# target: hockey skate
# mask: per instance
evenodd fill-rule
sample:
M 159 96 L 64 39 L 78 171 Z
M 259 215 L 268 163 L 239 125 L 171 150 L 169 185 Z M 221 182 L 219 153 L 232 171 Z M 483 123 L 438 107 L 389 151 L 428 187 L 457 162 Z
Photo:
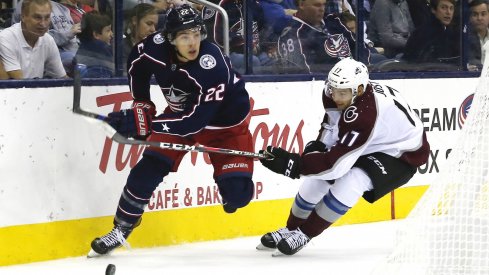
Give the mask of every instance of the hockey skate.
M 87 256 L 89 258 L 98 257 L 110 254 L 113 250 L 123 245 L 128 248 L 130 248 L 129 243 L 126 241 L 132 231 L 132 228 L 125 227 L 120 225 L 116 225 L 109 233 L 101 237 L 94 239 L 91 243 L 91 249 Z
M 222 203 L 223 209 L 226 213 L 231 214 L 236 212 L 237 208 L 235 208 L 231 206 L 225 201 L 223 199 L 223 205 Z
M 310 238 L 306 235 L 299 229 L 294 230 L 289 232 L 287 237 L 284 238 L 277 243 L 277 247 L 278 251 L 279 252 L 286 255 L 293 255 L 306 246 L 310 240 Z
M 267 233 L 261 237 L 261 243 L 255 248 L 258 250 L 273 250 L 277 248 L 277 246 L 278 242 L 284 238 L 286 238 L 290 233 L 289 228 L 285 227 L 278 229 L 278 230 Z

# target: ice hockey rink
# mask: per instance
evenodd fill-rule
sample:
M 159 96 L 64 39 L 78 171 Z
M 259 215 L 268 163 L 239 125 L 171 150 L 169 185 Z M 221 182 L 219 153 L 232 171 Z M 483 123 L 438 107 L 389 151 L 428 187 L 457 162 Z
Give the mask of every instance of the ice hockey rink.
M 108 257 L 89 259 L 82 257 L 4 267 L 0 268 L 0 275 L 45 275 L 104 275 L 108 264 L 114 264 L 116 268 L 116 275 L 131 274 L 230 274 L 234 275 L 243 274 L 328 274 L 357 275 L 370 274 L 374 267 L 386 257 L 393 247 L 396 228 L 402 225 L 402 221 L 393 221 L 331 227 L 310 242 L 308 246 L 293 256 L 272 257 L 270 251 L 257 251 L 255 248 L 261 236 L 240 238 L 228 240 L 195 243 L 146 249 L 118 250 Z

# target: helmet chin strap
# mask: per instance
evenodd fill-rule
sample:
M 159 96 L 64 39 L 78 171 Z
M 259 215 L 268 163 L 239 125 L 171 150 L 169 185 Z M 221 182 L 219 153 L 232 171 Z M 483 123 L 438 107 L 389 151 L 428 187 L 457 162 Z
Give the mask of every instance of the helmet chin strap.
M 175 46 L 176 55 L 188 61 L 189 61 L 191 60 L 181 54 Z

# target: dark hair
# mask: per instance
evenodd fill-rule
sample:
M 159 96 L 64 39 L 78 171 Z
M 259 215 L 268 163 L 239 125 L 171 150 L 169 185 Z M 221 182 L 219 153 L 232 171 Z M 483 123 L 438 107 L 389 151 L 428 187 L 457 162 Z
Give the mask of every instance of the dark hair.
M 474 0 L 469 3 L 469 7 L 472 8 L 476 6 L 478 6 L 484 4 L 485 4 L 487 9 L 489 10 L 489 1 L 487 0 Z
M 112 24 L 111 19 L 107 15 L 99 13 L 98 11 L 91 11 L 84 14 L 81 21 L 81 32 L 77 36 L 81 41 L 85 41 L 94 40 L 93 32 L 100 34 L 102 33 L 103 28 Z
M 31 5 L 33 4 L 42 5 L 49 4 L 49 5 L 52 9 L 52 6 L 50 0 L 24 0 L 22 3 L 21 10 L 21 14 L 26 15 Z
M 132 24 L 132 18 L 134 17 L 136 18 L 136 22 L 139 22 L 141 19 L 150 14 L 158 14 L 157 11 L 156 7 L 150 4 L 146 3 L 140 3 L 130 10 L 129 11 L 126 15 L 127 29 L 128 29 L 127 33 L 133 35 L 134 35 L 136 26 Z
M 431 9 L 436 10 L 438 6 L 441 1 L 447 1 L 451 3 L 455 6 L 456 4 L 456 0 L 430 0 L 430 5 Z

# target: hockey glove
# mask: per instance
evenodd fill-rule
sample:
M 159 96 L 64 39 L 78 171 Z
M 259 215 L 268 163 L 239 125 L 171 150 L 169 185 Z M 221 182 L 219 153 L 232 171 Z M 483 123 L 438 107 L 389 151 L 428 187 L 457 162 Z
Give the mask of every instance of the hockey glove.
M 315 140 L 308 142 L 305 147 L 304 150 L 303 154 L 306 154 L 314 152 L 325 152 L 327 151 L 327 147 L 326 146 L 323 142 Z
M 155 106 L 152 102 L 134 101 L 132 105 L 131 109 L 125 109 L 118 112 L 109 113 L 108 118 L 108 122 L 117 132 L 125 137 L 138 139 L 145 140 L 151 133 L 151 123 L 152 117 L 154 117 L 156 113 Z
M 268 146 L 265 151 L 260 149 L 259 153 L 267 155 L 271 157 L 264 159 L 260 159 L 261 164 L 266 167 L 272 171 L 276 173 L 282 174 L 289 177 L 293 179 L 299 178 L 300 170 L 300 154 L 290 153 L 280 148 L 276 147 Z

